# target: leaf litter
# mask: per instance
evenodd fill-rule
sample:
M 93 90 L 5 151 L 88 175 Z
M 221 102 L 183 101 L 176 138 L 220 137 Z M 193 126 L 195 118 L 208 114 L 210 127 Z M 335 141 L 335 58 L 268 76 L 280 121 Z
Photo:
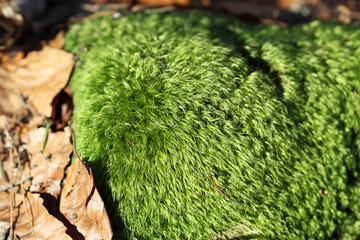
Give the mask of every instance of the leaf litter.
M 30 190 L 33 192 L 46 193 L 53 195 L 56 199 L 60 194 L 61 190 L 61 182 L 64 176 L 64 169 L 69 163 L 70 159 L 69 157 L 72 152 L 72 147 L 69 140 L 69 136 L 66 136 L 65 132 L 56 132 L 54 133 L 50 132 L 47 139 L 45 147 L 41 154 L 41 147 L 45 132 L 45 128 L 41 127 L 30 132 L 23 138 L 23 142 L 27 145 L 27 152 L 30 158 L 31 165 L 29 165 L 30 175 L 32 182 Z
M 78 158 L 76 158 L 73 165 L 69 167 L 66 180 L 62 192 L 60 202 L 60 211 L 72 225 L 77 226 L 77 230 L 83 235 L 85 239 L 112 239 L 112 231 L 109 219 L 105 208 L 101 198 L 95 186 L 93 176 L 84 163 Z
M 107 239 L 111 239 L 112 233 L 111 226 L 102 200 L 95 187 L 92 175 L 89 175 L 85 167 L 76 160 L 74 166 L 69 166 L 73 149 L 71 144 L 69 122 L 72 112 L 72 94 L 66 86 L 73 68 L 74 60 L 72 55 L 60 49 L 63 44 L 63 32 L 60 32 L 55 39 L 47 45 L 43 44 L 42 49 L 26 53 L 19 51 L 12 58 L 5 56 L 1 58 L 0 73 L 0 198 L 0 239 Z M 46 128 L 45 125 L 55 123 L 52 128 Z M 61 213 L 58 206 L 62 206 Z M 75 179 L 77 183 L 71 184 Z M 65 194 L 64 198 L 59 196 Z M 69 210 L 71 214 L 69 219 Z
M 0 96 L 2 100 L 0 103 L 0 112 L 7 113 L 26 115 L 26 103 L 30 104 L 35 112 L 50 118 L 52 111 L 51 103 L 55 96 L 66 86 L 73 67 L 74 62 L 72 54 L 66 52 L 62 50 L 46 46 L 44 46 L 42 50 L 30 52 L 25 58 L 18 60 L 10 60 L 3 62 L 0 71 L 0 79 L 3 79 L 0 83 Z
M 11 238 L 26 239 L 71 239 L 71 237 L 66 234 L 67 229 L 64 224 L 53 216 L 49 214 L 43 203 L 44 201 L 38 193 L 26 192 L 24 201 L 22 194 L 12 193 L 2 193 L 0 196 L 1 201 L 0 208 L 0 220 L 8 222 L 11 214 L 11 208 L 8 206 L 12 204 L 12 199 L 11 195 L 13 194 L 15 200 L 13 206 L 13 224 L 17 227 L 14 227 L 14 235 L 9 234 Z

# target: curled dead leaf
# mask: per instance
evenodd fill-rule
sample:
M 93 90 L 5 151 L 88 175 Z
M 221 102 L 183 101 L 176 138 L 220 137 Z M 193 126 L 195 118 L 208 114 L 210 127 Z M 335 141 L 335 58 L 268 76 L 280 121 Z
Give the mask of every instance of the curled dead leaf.
M 58 32 L 54 39 L 53 39 L 49 41 L 49 46 L 54 48 L 61 49 L 64 45 L 64 38 L 65 32 L 66 31 L 62 30 Z
M 345 23 L 347 24 L 351 22 L 351 10 L 346 6 L 341 4 L 337 6 L 335 10 L 335 15 L 337 18 L 337 20 L 343 23 Z
M 23 116 L 27 114 L 27 108 L 26 104 L 28 103 L 33 107 L 35 111 L 45 116 L 50 117 L 52 110 L 51 104 L 54 98 L 67 83 L 74 64 L 72 54 L 66 52 L 62 50 L 45 46 L 41 51 L 35 51 L 31 52 L 23 59 L 10 60 L 2 63 L 0 70 L 0 99 L 3 99 L 0 103 L 0 113 L 11 113 L 15 115 Z
M 69 167 L 67 175 L 60 199 L 60 211 L 72 225 L 76 226 L 77 230 L 88 240 L 95 239 L 112 239 L 112 231 L 109 219 L 103 202 L 94 184 L 94 180 L 91 172 L 89 173 L 85 165 L 79 159 L 75 159 L 74 164 Z

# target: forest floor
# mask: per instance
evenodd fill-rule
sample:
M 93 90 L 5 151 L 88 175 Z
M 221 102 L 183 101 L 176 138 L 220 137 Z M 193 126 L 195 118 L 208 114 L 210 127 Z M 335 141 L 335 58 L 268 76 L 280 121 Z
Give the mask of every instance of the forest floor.
M 12 0 L 0 2 L 0 159 L 0 239 L 51 239 L 55 234 L 61 239 L 111 239 L 112 233 L 110 223 L 102 200 L 96 189 L 91 171 L 74 151 L 75 137 L 72 133 L 71 122 L 73 108 L 72 95 L 68 83 L 77 57 L 63 50 L 64 36 L 68 27 L 73 23 L 109 14 L 140 11 L 150 8 L 156 8 L 160 11 L 176 11 L 186 8 L 197 8 L 229 15 L 243 21 L 265 24 L 275 24 L 285 27 L 317 19 L 325 21 L 335 21 L 347 24 L 360 24 L 360 1 L 352 0 L 343 1 L 331 0 L 221 0 L 143 0 L 126 2 L 113 0 L 73 1 L 28 1 L 26 8 L 14 5 Z M 32 6 L 33 2 L 44 4 Z

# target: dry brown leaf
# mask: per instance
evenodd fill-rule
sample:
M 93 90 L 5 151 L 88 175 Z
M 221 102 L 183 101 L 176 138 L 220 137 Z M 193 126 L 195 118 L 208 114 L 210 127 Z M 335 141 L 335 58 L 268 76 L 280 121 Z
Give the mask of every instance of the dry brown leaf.
M 304 1 L 302 0 L 277 0 L 276 3 L 278 7 L 289 10 L 295 6 L 300 6 L 304 4 Z
M 28 133 L 26 138 L 21 139 L 27 146 L 27 151 L 29 155 L 30 163 L 30 175 L 32 178 L 32 182 L 31 191 L 34 191 L 43 193 L 45 192 L 50 194 L 57 198 L 61 191 L 60 183 L 64 176 L 64 170 L 70 161 L 69 157 L 72 151 L 72 146 L 70 143 L 69 137 L 63 132 L 59 132 L 53 133 L 49 131 L 45 147 L 42 154 L 41 152 L 42 142 L 44 137 L 45 129 L 43 127 L 34 130 Z
M 20 123 L 21 133 L 20 137 L 22 138 L 27 137 L 28 133 L 36 129 L 41 126 L 43 126 L 46 121 L 46 118 L 43 116 L 39 115 L 37 116 L 31 115 L 26 123 Z
M 0 113 L 0 130 L 2 133 L 3 129 L 7 129 L 8 128 L 10 124 L 10 120 L 8 116 L 4 115 L 1 115 Z
M 1 192 L 0 197 L 0 221 L 5 221 L 9 223 L 10 223 L 10 216 L 11 212 L 10 203 L 10 193 L 8 192 Z M 20 194 L 15 194 L 15 199 L 14 208 L 18 208 L 22 202 L 23 198 Z M 14 214 L 18 214 L 18 211 L 14 211 Z
M 27 114 L 26 106 L 22 98 L 26 98 L 28 103 L 33 107 L 35 111 L 50 118 L 52 111 L 51 103 L 53 99 L 67 83 L 74 63 L 73 58 L 71 54 L 62 50 L 45 46 L 41 51 L 35 51 L 31 52 L 24 58 L 20 60 L 10 60 L 2 63 L 0 70 L 0 113 L 10 113 L 22 116 Z
M 14 61 L 23 59 L 25 55 L 26 54 L 22 51 L 18 51 L 13 54 L 6 54 L 2 55 L 1 60 L 0 58 L 1 62 L 3 62 Z
M 8 235 L 9 223 L 4 221 L 0 221 L 0 239 L 6 239 L 7 235 Z
M 75 159 L 74 164 L 69 167 L 60 200 L 60 211 L 68 220 L 72 225 L 76 226 L 77 230 L 88 240 L 95 239 L 112 239 L 112 232 L 110 222 L 103 202 L 94 184 L 93 176 L 88 171 L 85 165 L 79 159 Z
M 23 201 L 24 197 L 19 194 L 15 194 L 15 202 L 13 212 L 15 221 L 14 226 L 14 233 L 18 238 L 31 240 L 40 239 L 46 240 L 55 239 L 72 239 L 65 233 L 67 228 L 57 219 L 48 213 L 47 209 L 43 205 L 43 199 L 39 196 L 41 195 L 28 192 L 26 194 L 26 205 Z M 5 221 L 10 223 L 10 193 L 2 192 L 0 195 L 0 221 Z M 33 227 L 29 226 L 31 221 Z
M 63 132 L 49 133 L 43 153 L 41 153 L 42 142 L 44 137 L 45 129 L 43 127 L 31 131 L 26 134 L 22 134 L 22 144 L 19 148 L 19 157 L 22 163 L 21 167 L 18 165 L 8 157 L 2 162 L 3 164 L 4 174 L 9 177 L 14 185 L 19 186 L 22 182 L 25 190 L 29 189 L 33 192 L 44 193 L 49 193 L 56 199 L 60 195 L 61 189 L 61 182 L 64 176 L 64 170 L 70 161 L 69 157 L 72 151 L 72 147 L 70 143 L 69 136 Z M 10 189 L 11 187 L 9 180 L 4 179 L 0 181 L 0 191 Z
M 335 15 L 338 21 L 342 22 L 347 24 L 351 22 L 351 10 L 346 6 L 341 4 L 337 6 L 335 10 Z
M 20 142 L 20 135 L 21 129 L 19 125 L 10 118 L 3 114 L 0 118 L 0 132 L 2 133 L 1 142 L 5 144 L 0 144 L 0 155 L 1 159 L 0 168 L 1 173 L 0 184 L 0 191 L 3 191 L 11 189 L 14 191 L 20 187 L 20 183 L 27 183 L 21 186 L 27 188 L 30 184 L 29 181 L 23 173 L 25 167 L 27 162 L 27 156 L 26 152 Z M 22 179 L 22 181 L 19 180 Z
M 65 32 L 66 31 L 62 30 L 58 32 L 54 39 L 50 40 L 48 45 L 51 47 L 55 48 L 60 49 L 64 46 L 64 38 Z

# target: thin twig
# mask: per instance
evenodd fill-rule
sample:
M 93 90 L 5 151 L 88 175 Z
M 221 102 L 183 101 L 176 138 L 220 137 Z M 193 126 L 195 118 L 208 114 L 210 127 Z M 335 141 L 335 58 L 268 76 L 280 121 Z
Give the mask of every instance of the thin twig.
M 32 116 L 38 116 L 39 114 L 32 106 L 32 105 L 28 103 L 27 98 L 23 95 L 21 94 L 20 98 L 22 102 L 24 107 L 29 111 Z
M 33 214 L 30 218 L 30 216 L 27 205 L 26 197 L 26 193 L 25 192 L 24 193 L 22 188 L 22 190 L 22 194 L 24 203 L 24 207 L 25 207 L 28 220 L 30 224 L 31 231 L 34 235 L 35 234 L 33 222 Z M 23 184 L 20 185 L 23 187 Z M 30 203 L 30 207 L 31 209 L 31 205 Z
M 10 239 L 14 239 L 14 231 L 13 227 L 14 223 L 14 209 L 15 197 L 15 193 L 12 191 L 10 191 L 10 229 L 9 233 Z
M 82 161 L 82 158 L 80 158 L 77 152 L 76 147 L 76 140 L 75 133 L 73 129 L 71 129 L 73 140 L 73 144 L 74 152 L 77 158 Z
M 34 235 L 35 234 L 33 222 L 33 217 L 31 216 L 30 218 L 30 216 L 27 205 L 26 194 L 24 190 L 24 186 L 22 181 L 21 180 L 20 185 L 21 193 L 23 197 L 24 205 L 26 212 L 28 220 L 30 225 L 31 231 Z M 31 208 L 31 203 L 30 206 Z
M 226 194 L 224 192 L 216 183 L 212 175 L 216 176 L 215 175 L 215 173 L 214 170 L 211 176 L 210 174 L 210 178 L 213 184 L 218 191 L 228 199 L 233 202 L 237 204 L 242 205 L 242 204 L 231 198 Z
M 3 191 L 7 191 L 12 188 L 16 186 L 20 186 L 22 181 L 22 183 L 24 183 L 28 181 L 31 181 L 32 180 L 32 176 L 31 178 L 30 176 L 26 178 L 21 181 L 12 182 L 14 183 L 12 185 L 9 183 L 0 187 L 0 192 Z
M 18 150 L 17 149 L 14 145 L 11 137 L 7 130 L 5 130 L 5 134 L 7 138 L 8 145 L 12 147 L 9 148 L 9 155 L 10 161 L 12 166 L 14 166 L 14 161 L 13 159 L 15 158 L 19 168 L 20 174 L 20 186 L 21 196 L 22 194 L 25 209 L 29 223 L 31 231 L 34 235 L 34 227 L 32 221 L 32 219 L 28 211 L 26 199 L 25 195 L 25 191 L 23 183 L 21 180 L 23 177 L 23 166 L 21 163 Z M 13 206 L 15 202 L 14 201 L 14 195 L 11 200 L 12 214 L 10 222 L 11 222 L 11 228 L 13 228 Z M 11 179 L 10 183 L 12 186 L 14 182 L 13 180 L 13 176 L 11 176 L 10 180 Z M 14 233 L 13 229 L 10 229 L 12 233 L 13 235 Z M 13 154 L 15 154 L 14 158 Z
M 0 163 L 0 179 L 5 180 L 3 181 L 9 182 L 9 179 L 4 169 L 4 168 L 3 164 L 4 160 L 2 157 L 2 154 L 4 154 L 4 150 L 2 142 L 2 140 L 0 137 L 0 158 L 1 156 Z
M 10 226 L 9 235 L 11 239 L 14 239 L 14 210 L 15 198 L 15 194 L 13 190 L 11 190 L 10 193 Z M 11 148 L 13 147 L 12 143 L 10 141 L 11 137 L 7 129 L 4 129 L 4 133 L 6 138 L 5 146 L 10 146 L 9 152 L 9 156 L 10 166 L 15 166 L 13 159 L 12 154 Z M 13 173 L 11 169 L 9 172 L 9 180 L 12 187 L 14 181 L 13 177 Z
M 9 182 L 9 179 L 4 169 L 3 163 L 3 159 L 0 159 L 0 179 L 5 180 L 3 181 Z

